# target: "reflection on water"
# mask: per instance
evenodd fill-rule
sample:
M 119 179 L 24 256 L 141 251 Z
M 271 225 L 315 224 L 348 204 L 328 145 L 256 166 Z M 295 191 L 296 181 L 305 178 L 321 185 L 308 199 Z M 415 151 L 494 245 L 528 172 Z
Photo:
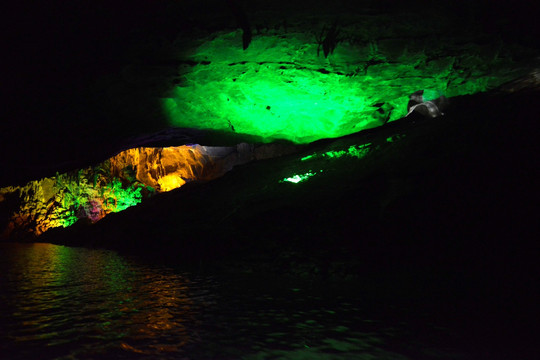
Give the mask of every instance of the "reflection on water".
M 73 355 L 77 357 L 97 357 L 118 352 L 118 356 L 135 352 L 148 355 L 179 351 L 185 345 L 199 341 L 197 330 L 197 318 L 201 307 L 212 301 L 204 283 L 193 286 L 193 281 L 169 269 L 138 266 L 110 251 L 63 247 L 47 244 L 2 244 L 1 280 L 2 325 L 5 348 L 1 352 L 24 358 L 41 354 L 50 357 Z
M 125 258 L 111 251 L 64 247 L 48 244 L 0 244 L 0 359 L 101 359 L 106 358 L 185 359 L 411 359 L 410 348 L 422 353 L 422 359 L 469 358 L 446 348 L 443 353 L 436 347 L 448 341 L 446 330 L 425 323 L 422 331 L 431 335 L 430 350 L 410 333 L 410 319 L 385 321 L 379 304 L 370 304 L 362 298 L 339 295 L 328 289 L 315 294 L 304 287 L 259 279 L 255 282 L 218 277 L 197 277 L 166 267 L 145 265 L 136 260 Z M 436 355 L 427 356 L 428 350 Z

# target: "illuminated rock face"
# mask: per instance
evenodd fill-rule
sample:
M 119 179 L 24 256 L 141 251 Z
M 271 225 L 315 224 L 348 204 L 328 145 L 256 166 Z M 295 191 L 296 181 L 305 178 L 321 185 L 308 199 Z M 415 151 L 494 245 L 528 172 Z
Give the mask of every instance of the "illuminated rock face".
M 70 226 L 78 220 L 84 218 L 94 223 L 112 212 L 118 212 L 141 202 L 143 197 L 147 197 L 156 191 L 161 192 L 173 190 L 191 180 L 208 180 L 221 175 L 222 169 L 202 146 L 182 146 L 168 148 L 137 148 L 124 151 L 96 166 L 31 182 L 21 187 L 9 187 L 0 189 L 0 203 L 16 202 L 16 206 L 3 236 L 8 236 L 15 231 L 30 232 L 38 236 L 50 228 Z
M 163 104 L 173 126 L 219 130 L 259 136 L 266 142 L 284 138 L 301 144 L 324 138 L 333 138 L 375 127 L 406 116 L 409 95 L 421 89 L 450 97 L 483 92 L 521 75 L 519 68 L 504 49 L 486 39 L 483 45 L 475 44 L 465 35 L 450 37 L 444 36 L 450 24 L 437 24 L 437 18 L 419 18 L 416 24 L 414 14 L 406 17 L 379 16 L 376 23 L 371 17 L 342 17 L 335 25 L 340 35 L 334 38 L 333 51 L 324 56 L 322 49 L 333 33 L 323 17 L 309 27 L 304 19 L 285 28 L 279 26 L 274 30 L 262 31 L 253 37 L 248 49 L 242 50 L 242 31 L 214 33 L 192 52 L 191 56 L 179 65 L 178 84 Z M 427 38 L 418 23 L 430 26 L 432 33 Z M 419 28 L 416 32 L 407 27 L 413 25 Z M 463 41 L 471 41 L 464 50 Z
M 205 154 L 202 147 L 198 146 L 180 146 L 182 147 L 159 148 L 135 148 L 124 151 L 110 159 L 111 173 L 118 178 L 134 176 L 137 181 L 160 192 L 170 191 L 183 185 L 188 181 L 197 180 L 210 180 L 218 171 L 218 167 L 209 156 Z
M 1 236 L 6 237 L 15 232 L 29 232 L 38 236 L 50 228 L 70 226 L 81 218 L 87 218 L 94 223 L 109 213 L 120 211 L 141 201 L 142 195 L 142 188 L 134 186 L 129 187 L 123 186 L 121 181 L 117 179 L 111 179 L 92 168 L 88 168 L 74 173 L 61 174 L 53 177 L 30 182 L 24 186 L 16 187 L 9 187 L 0 189 L 0 205 L 7 207 L 12 211 L 9 221 Z M 95 183 L 91 182 L 95 179 Z
M 58 227 L 68 227 L 80 219 L 95 222 L 112 212 L 118 212 L 135 205 L 156 192 L 166 192 L 178 188 L 190 181 L 208 181 L 221 176 L 235 166 L 254 160 L 269 158 L 295 151 L 295 147 L 288 145 L 265 145 L 257 147 L 246 144 L 241 144 L 235 147 L 209 147 L 194 145 L 161 148 L 141 147 L 123 151 L 98 165 L 80 170 L 30 182 L 24 186 L 17 187 L 11 186 L 0 189 L 0 207 L 11 214 L 1 237 L 7 237 L 18 233 L 39 235 L 51 228 Z

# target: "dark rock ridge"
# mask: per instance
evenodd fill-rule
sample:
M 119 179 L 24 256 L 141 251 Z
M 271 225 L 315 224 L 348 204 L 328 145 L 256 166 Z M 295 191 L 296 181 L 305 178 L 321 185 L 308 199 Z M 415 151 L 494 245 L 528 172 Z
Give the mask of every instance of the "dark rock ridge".
M 44 235 L 43 240 L 59 243 L 117 248 L 126 251 L 152 253 L 161 258 L 169 256 L 175 259 L 225 261 L 233 259 L 250 262 L 252 266 L 275 263 L 276 269 L 287 272 L 290 253 L 305 259 L 320 271 L 336 272 L 336 266 L 355 267 L 372 255 L 386 253 L 388 263 L 403 255 L 417 257 L 430 252 L 449 264 L 459 258 L 469 266 L 480 257 L 486 262 L 530 260 L 528 250 L 533 245 L 536 209 L 534 183 L 537 178 L 537 143 L 533 140 L 537 127 L 534 107 L 538 97 L 537 88 L 503 95 L 495 93 L 455 98 L 445 116 L 429 120 L 413 112 L 409 117 L 382 127 L 335 140 L 322 140 L 312 144 L 300 153 L 244 165 L 217 180 L 203 184 L 191 184 L 151 199 L 138 206 L 110 216 L 91 227 L 76 226 L 60 231 L 52 230 Z M 365 144 L 368 150 L 360 157 L 335 155 Z M 309 172 L 315 175 L 295 185 L 282 179 Z M 501 259 L 507 246 L 518 250 L 517 258 Z

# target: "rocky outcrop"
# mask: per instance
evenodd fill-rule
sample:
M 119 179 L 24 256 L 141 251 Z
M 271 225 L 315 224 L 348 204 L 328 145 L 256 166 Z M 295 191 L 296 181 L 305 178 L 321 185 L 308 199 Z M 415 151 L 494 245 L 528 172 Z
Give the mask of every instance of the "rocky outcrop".
M 30 182 L 23 186 L 11 186 L 0 189 L 0 207 L 6 216 L 2 231 L 2 238 L 18 236 L 39 235 L 53 227 L 67 227 L 82 219 L 93 223 L 113 212 L 118 212 L 135 205 L 157 192 L 167 192 L 193 181 L 208 181 L 221 176 L 235 166 L 252 161 L 278 156 L 295 151 L 296 147 L 289 145 L 264 145 L 256 147 L 248 144 L 241 144 L 235 147 L 209 147 L 194 145 L 161 148 L 141 147 L 125 150 L 98 165 Z

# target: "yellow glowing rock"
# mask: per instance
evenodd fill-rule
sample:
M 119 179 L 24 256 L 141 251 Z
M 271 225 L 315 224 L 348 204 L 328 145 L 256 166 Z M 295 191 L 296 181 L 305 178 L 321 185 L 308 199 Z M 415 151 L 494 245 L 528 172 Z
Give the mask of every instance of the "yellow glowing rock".
M 158 182 L 161 191 L 166 192 L 180 187 L 186 183 L 186 181 L 176 174 L 170 174 L 172 175 L 167 175 L 159 179 Z
M 221 175 L 221 167 L 216 164 L 211 157 L 207 155 L 202 151 L 203 147 L 195 145 L 193 146 L 184 146 L 161 148 L 145 148 L 141 147 L 127 150 L 120 153 L 109 160 L 111 165 L 111 171 L 119 175 L 129 168 L 133 169 L 136 179 L 145 185 L 153 188 L 160 192 L 170 191 L 183 185 L 188 181 L 199 180 L 210 180 Z

